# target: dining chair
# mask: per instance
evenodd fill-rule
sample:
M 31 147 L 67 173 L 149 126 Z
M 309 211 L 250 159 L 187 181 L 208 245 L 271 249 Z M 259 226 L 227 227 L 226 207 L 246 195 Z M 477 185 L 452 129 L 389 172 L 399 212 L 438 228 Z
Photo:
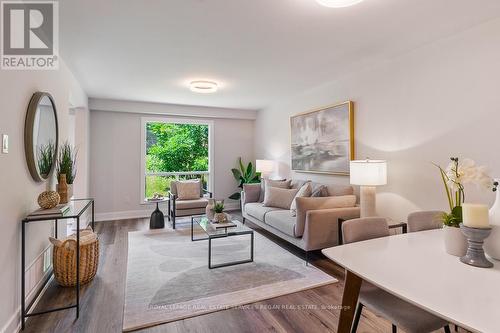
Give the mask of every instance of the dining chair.
M 450 333 L 450 329 L 446 321 L 389 293 L 365 281 L 363 281 L 360 291 L 359 298 L 354 319 L 350 333 L 355 333 L 364 307 L 368 308 L 378 315 L 386 318 L 392 322 L 392 333 L 397 333 L 397 326 L 403 329 L 408 333 L 428 333 L 444 327 L 445 333 Z M 389 236 L 389 227 L 386 219 L 378 217 L 369 217 L 349 220 L 343 223 L 342 228 L 344 244 Z
M 410 213 L 407 218 L 408 232 L 415 232 L 429 230 L 438 229 L 442 227 L 442 215 L 445 213 L 442 211 L 432 210 L 434 211 L 421 211 Z

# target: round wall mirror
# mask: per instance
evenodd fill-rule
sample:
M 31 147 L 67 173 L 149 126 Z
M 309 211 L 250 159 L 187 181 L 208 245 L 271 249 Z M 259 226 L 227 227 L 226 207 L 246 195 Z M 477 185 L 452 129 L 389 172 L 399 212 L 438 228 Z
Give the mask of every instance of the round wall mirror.
M 29 104 L 26 117 L 24 137 L 25 143 L 25 151 L 28 167 L 31 175 L 35 181 L 40 182 L 46 180 L 50 175 L 56 163 L 58 144 L 58 128 L 57 115 L 54 100 L 50 94 L 43 92 L 37 92 L 32 97 Z

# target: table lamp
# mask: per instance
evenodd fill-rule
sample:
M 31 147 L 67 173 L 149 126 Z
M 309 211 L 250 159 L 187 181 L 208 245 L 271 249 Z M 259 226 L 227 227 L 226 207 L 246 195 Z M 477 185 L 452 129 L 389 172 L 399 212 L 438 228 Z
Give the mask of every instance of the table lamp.
M 373 160 L 368 159 L 364 160 L 355 160 L 350 162 L 350 184 L 355 185 L 360 185 L 360 208 L 361 210 L 360 217 L 371 217 L 376 216 L 376 186 L 385 185 L 387 182 L 387 162 L 384 160 Z
M 256 160 L 256 172 L 260 172 L 262 178 L 266 178 L 267 176 L 271 175 L 274 170 L 275 162 L 272 160 Z

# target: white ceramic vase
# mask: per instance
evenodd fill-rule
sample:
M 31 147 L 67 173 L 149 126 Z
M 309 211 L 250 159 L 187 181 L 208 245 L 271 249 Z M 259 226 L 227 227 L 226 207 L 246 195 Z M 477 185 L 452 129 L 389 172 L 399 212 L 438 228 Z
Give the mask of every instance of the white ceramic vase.
M 485 240 L 484 245 L 484 249 L 486 253 L 493 259 L 500 260 L 500 187 L 496 192 L 496 199 L 493 205 L 489 211 L 489 221 L 492 228 L 491 234 Z M 500 182 L 500 179 L 495 179 L 495 181 Z
M 444 226 L 444 240 L 446 252 L 451 255 L 461 257 L 465 255 L 467 251 L 467 241 L 465 237 L 459 228 Z
M 214 218 L 215 213 L 214 211 L 215 199 L 210 198 L 208 203 L 206 207 L 206 213 L 207 217 L 211 222 Z

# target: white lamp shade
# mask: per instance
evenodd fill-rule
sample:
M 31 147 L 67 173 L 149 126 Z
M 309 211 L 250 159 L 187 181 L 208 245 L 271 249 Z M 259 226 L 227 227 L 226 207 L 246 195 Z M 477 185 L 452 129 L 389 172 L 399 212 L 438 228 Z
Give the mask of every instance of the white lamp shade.
M 370 186 L 374 186 L 385 185 L 387 182 L 387 162 L 383 160 L 356 160 L 350 162 L 350 183 L 353 185 Z
M 274 171 L 274 168 L 275 162 L 271 160 L 256 160 L 256 171 L 264 174 L 268 174 Z

